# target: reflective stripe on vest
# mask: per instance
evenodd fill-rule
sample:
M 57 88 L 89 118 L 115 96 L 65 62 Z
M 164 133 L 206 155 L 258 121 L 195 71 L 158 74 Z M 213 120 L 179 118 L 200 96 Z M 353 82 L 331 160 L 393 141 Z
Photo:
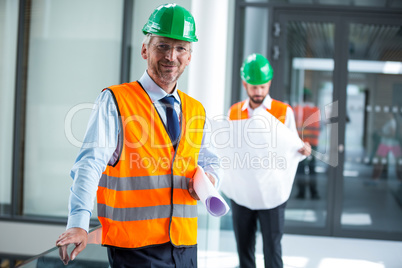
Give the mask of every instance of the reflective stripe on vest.
M 123 144 L 119 161 L 113 166 L 108 166 L 100 179 L 97 196 L 98 206 L 98 217 L 102 225 L 102 244 L 124 248 L 138 248 L 170 242 L 178 246 L 191 246 L 197 244 L 197 201 L 192 198 L 188 191 L 188 182 L 193 177 L 198 160 L 199 149 L 201 145 L 205 120 L 205 111 L 200 103 L 178 90 L 182 105 L 181 128 L 181 139 L 175 151 L 166 129 L 149 97 L 137 81 L 109 88 L 115 99 L 121 120 Z
M 290 107 L 290 106 L 282 102 L 272 99 L 271 108 L 272 109 L 265 109 L 276 118 L 283 123 L 285 123 L 287 108 Z M 248 119 L 249 117 L 247 109 L 242 110 L 243 104 L 244 106 L 245 101 L 243 101 L 235 104 L 230 108 L 229 115 L 230 120 L 241 120 Z

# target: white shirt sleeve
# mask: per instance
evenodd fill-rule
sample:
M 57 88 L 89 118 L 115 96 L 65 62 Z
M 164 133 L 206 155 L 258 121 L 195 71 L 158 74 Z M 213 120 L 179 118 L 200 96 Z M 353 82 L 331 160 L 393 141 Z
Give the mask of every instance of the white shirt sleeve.
M 288 106 L 286 113 L 285 124 L 292 132 L 297 133 L 296 123 L 295 122 L 295 118 L 293 110 L 289 107 Z
M 94 205 L 99 180 L 103 171 L 104 171 L 116 148 L 119 130 L 119 123 L 117 110 L 111 92 L 105 91 L 98 96 L 91 114 L 82 146 L 70 174 L 73 179 L 73 183 L 70 190 L 69 207 L 69 212 L 67 228 L 78 227 L 88 231 L 90 219 Z

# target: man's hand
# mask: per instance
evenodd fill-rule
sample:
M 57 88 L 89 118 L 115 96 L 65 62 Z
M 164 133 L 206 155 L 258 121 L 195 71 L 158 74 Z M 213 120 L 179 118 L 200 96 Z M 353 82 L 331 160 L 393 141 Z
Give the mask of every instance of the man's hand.
M 194 189 L 194 177 L 190 180 L 189 185 L 189 192 L 192 197 L 196 200 L 200 200 L 200 199 L 196 193 Z M 215 179 L 211 174 L 207 173 L 205 173 L 206 175 L 214 186 L 215 186 Z
M 87 244 L 88 235 L 86 231 L 87 230 L 85 230 L 81 228 L 70 228 L 62 234 L 61 234 L 56 242 L 56 246 L 59 247 L 59 252 L 60 258 L 63 262 L 66 266 L 71 258 L 73 261 L 79 253 L 83 250 L 84 250 Z M 71 253 L 71 257 L 68 256 L 67 247 L 70 244 L 75 244 L 75 248 L 74 249 Z
M 311 154 L 311 147 L 309 143 L 308 142 L 304 142 L 304 147 L 298 150 L 298 152 L 307 157 L 308 156 Z

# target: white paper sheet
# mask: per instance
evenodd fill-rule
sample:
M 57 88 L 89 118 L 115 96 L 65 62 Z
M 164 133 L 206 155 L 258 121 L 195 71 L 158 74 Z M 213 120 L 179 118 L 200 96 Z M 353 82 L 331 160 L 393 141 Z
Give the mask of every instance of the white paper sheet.
M 228 212 L 230 208 L 221 195 L 220 195 L 206 175 L 202 167 L 198 166 L 196 172 L 194 176 L 194 189 L 201 201 L 205 206 L 207 210 L 212 216 L 219 217 L 224 216 Z
M 227 119 L 218 121 L 211 120 L 209 139 L 210 145 L 215 148 L 220 160 L 221 165 L 224 170 L 224 177 L 220 188 L 223 193 L 240 205 L 253 209 L 266 209 L 273 208 L 285 202 L 289 198 L 298 164 L 305 157 L 298 153 L 299 149 L 303 147 L 303 143 L 296 133 L 291 132 L 287 127 L 268 112 L 264 111 L 262 113 L 253 115 L 252 119 L 231 121 Z

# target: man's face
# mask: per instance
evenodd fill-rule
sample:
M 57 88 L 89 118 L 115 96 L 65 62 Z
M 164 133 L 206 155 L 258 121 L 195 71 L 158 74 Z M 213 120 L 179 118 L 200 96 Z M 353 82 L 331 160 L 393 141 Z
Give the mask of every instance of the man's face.
M 187 65 L 189 64 L 191 59 L 190 44 L 189 42 L 158 36 L 152 36 L 148 45 L 143 45 L 141 52 L 142 57 L 147 60 L 148 66 L 148 73 L 153 80 L 162 88 L 166 90 L 171 90 L 174 86 Z
M 242 81 L 243 83 L 244 88 L 245 88 L 248 95 L 250 99 L 253 104 L 258 105 L 262 104 L 263 101 L 266 96 L 268 95 L 271 83 L 271 81 L 261 85 L 253 85 L 249 84 L 244 81 Z

